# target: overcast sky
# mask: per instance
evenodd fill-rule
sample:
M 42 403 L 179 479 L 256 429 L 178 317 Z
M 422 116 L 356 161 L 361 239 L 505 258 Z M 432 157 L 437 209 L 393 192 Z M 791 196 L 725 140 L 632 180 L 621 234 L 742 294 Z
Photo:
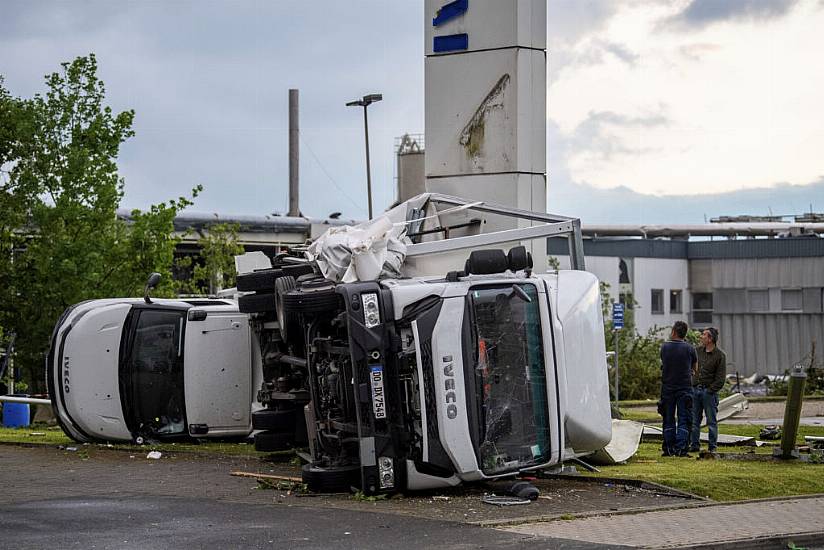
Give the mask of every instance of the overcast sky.
M 56 1 L 2 0 L 0 19 L 0 71 L 13 94 L 27 97 L 44 90 L 43 76 L 77 56 L 95 52 L 113 109 L 136 109 L 135 134 L 122 148 L 119 167 L 127 182 L 124 206 L 140 207 L 184 193 L 198 183 L 205 187 L 193 210 L 241 214 L 265 214 L 287 210 L 287 89 L 301 89 L 301 209 L 314 217 L 341 210 L 346 217 L 363 217 L 366 211 L 362 113 L 343 104 L 370 92 L 383 92 L 385 101 L 369 107 L 375 207 L 385 206 L 394 199 L 393 139 L 406 132 L 423 133 L 423 0 L 277 1 Z M 820 0 L 548 0 L 548 159 L 550 211 L 581 216 L 585 222 L 696 222 L 723 213 L 787 214 L 824 206 L 824 114 L 820 105 L 824 84 L 824 3 Z

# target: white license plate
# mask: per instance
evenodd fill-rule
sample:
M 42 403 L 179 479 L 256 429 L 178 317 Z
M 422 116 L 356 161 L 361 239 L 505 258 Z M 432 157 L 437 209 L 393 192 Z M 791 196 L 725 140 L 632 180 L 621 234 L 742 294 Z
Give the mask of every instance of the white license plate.
M 381 365 L 371 366 L 370 380 L 371 384 L 373 411 L 376 419 L 382 419 L 386 418 L 386 410 L 385 395 L 383 377 L 383 368 Z

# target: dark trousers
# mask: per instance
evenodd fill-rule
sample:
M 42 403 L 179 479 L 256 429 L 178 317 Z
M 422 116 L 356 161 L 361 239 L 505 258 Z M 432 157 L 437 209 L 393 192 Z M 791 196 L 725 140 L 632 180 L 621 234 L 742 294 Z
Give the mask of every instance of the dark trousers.
M 717 392 L 714 393 L 701 386 L 697 386 L 694 390 L 693 399 L 693 426 L 691 432 L 691 448 L 698 449 L 700 445 L 700 429 L 702 421 L 702 415 L 706 416 L 708 431 L 708 450 L 715 453 L 717 446 L 718 433 L 717 420 L 717 413 L 719 400 Z
M 663 418 L 663 441 L 662 450 L 665 455 L 678 455 L 686 452 L 692 425 L 692 388 L 670 388 L 664 387 L 662 391 L 661 400 L 661 414 Z

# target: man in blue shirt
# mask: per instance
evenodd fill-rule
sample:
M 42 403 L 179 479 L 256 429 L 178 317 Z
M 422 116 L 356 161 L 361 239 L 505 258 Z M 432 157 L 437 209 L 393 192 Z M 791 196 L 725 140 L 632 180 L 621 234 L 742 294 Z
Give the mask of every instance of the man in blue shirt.
M 663 418 L 663 456 L 688 456 L 687 449 L 692 421 L 692 371 L 697 368 L 697 357 L 695 348 L 684 340 L 688 330 L 687 323 L 678 320 L 673 326 L 670 339 L 663 344 L 661 349 L 662 377 L 661 399 L 659 411 Z

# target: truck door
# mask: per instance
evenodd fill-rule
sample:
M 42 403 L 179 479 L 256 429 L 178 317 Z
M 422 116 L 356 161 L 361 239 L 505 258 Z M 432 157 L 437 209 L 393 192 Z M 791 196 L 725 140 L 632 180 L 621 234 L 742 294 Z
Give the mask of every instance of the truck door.
M 252 396 L 251 337 L 248 316 L 238 312 L 207 312 L 190 310 L 185 339 L 185 372 L 184 381 L 187 419 L 191 435 L 224 436 L 248 434 L 250 430 L 250 411 Z

